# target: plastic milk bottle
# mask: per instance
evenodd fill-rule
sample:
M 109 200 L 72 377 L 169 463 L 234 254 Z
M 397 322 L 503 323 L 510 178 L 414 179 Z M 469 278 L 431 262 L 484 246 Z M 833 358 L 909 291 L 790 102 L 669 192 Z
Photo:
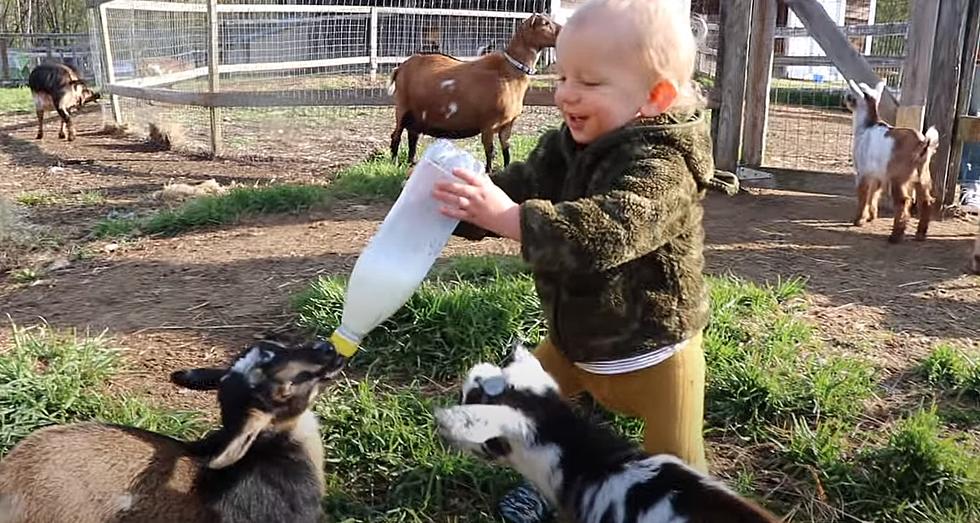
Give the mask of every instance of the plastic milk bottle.
M 451 169 L 461 167 L 482 174 L 485 166 L 468 153 L 456 147 L 449 140 L 437 140 L 425 150 L 397 200 L 383 221 L 379 229 L 359 257 L 351 273 L 347 287 L 341 323 L 330 339 L 337 351 L 350 358 L 357 350 L 364 336 L 395 313 L 411 296 L 421 283 L 448 240 L 459 221 L 442 215 L 439 211 L 440 204 L 431 194 L 436 181 L 455 180 Z

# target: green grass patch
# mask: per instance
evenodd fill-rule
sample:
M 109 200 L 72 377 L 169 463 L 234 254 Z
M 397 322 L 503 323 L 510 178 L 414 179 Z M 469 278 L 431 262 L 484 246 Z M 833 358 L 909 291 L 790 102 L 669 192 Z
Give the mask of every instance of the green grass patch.
M 939 345 L 923 362 L 919 370 L 930 383 L 947 391 L 980 399 L 980 363 L 964 351 L 958 350 L 948 345 Z
M 366 365 L 392 373 L 413 376 L 423 375 L 438 380 L 455 380 L 471 366 L 480 361 L 500 361 L 510 350 L 512 342 L 523 340 L 535 342 L 541 337 L 543 327 L 539 304 L 531 276 L 517 269 L 518 265 L 512 262 L 497 268 L 496 258 L 465 258 L 460 262 L 451 262 L 439 268 L 390 319 L 371 332 L 364 341 L 362 351 L 354 361 L 354 365 Z M 340 322 L 346 288 L 346 280 L 337 276 L 316 280 L 308 291 L 298 296 L 295 302 L 300 314 L 300 323 L 328 336 Z
M 428 395 L 416 382 L 396 389 L 367 377 L 361 382 L 348 382 L 334 386 L 318 404 L 317 413 L 321 417 L 326 459 L 327 494 L 324 505 L 332 520 L 341 521 L 444 521 L 453 519 L 493 521 L 489 513 L 499 496 L 516 483 L 517 476 L 502 467 L 493 466 L 445 448 L 436 436 L 433 417 L 434 406 L 447 404 L 456 398 Z
M 33 110 L 33 104 L 31 94 L 28 87 L 24 86 L 22 87 L 0 88 L 0 113 L 28 112 Z
M 391 202 L 398 198 L 407 177 L 407 150 L 403 147 L 397 164 L 391 161 L 385 153 L 379 151 L 365 161 L 346 168 L 327 186 L 287 184 L 255 188 L 236 188 L 223 195 L 204 196 L 192 199 L 177 208 L 138 218 L 105 218 L 94 226 L 93 232 L 96 237 L 106 238 L 148 234 L 171 236 L 185 231 L 238 222 L 243 216 L 297 212 L 338 199 L 356 199 Z M 512 141 L 513 160 L 524 160 L 537 142 L 537 137 L 513 136 Z M 51 204 L 45 195 L 24 195 L 30 205 Z M 81 195 L 82 202 L 103 203 L 105 198 L 98 193 Z
M 40 279 L 41 277 L 40 273 L 36 270 L 31 268 L 22 268 L 12 271 L 10 274 L 10 278 L 14 283 L 23 284 L 30 284 Z
M 84 205 L 100 205 L 106 202 L 106 197 L 102 192 L 98 191 L 85 191 L 79 195 L 79 201 Z
M 827 427 L 817 431 L 799 430 L 795 433 L 791 450 L 794 463 L 805 467 L 804 476 L 816 473 L 828 496 L 846 513 L 866 521 L 887 522 L 974 522 L 980 515 L 980 460 L 968 444 L 945 435 L 938 413 L 933 409 L 916 411 L 898 422 L 883 438 L 876 438 L 874 434 L 850 435 L 851 441 L 845 441 L 846 435 L 842 427 Z
M 139 233 L 146 234 L 175 235 L 184 231 L 205 227 L 234 223 L 243 217 L 264 214 L 299 212 L 325 202 L 328 196 L 328 188 L 321 186 L 284 184 L 258 188 L 234 188 L 224 195 L 204 196 L 190 200 L 179 207 L 144 218 L 118 219 L 106 219 L 97 224 L 94 231 L 97 237 L 110 237 L 131 235 Z
M 379 154 L 364 162 L 353 165 L 340 172 L 330 185 L 330 195 L 339 199 L 359 198 L 371 200 L 395 200 L 400 193 L 407 176 L 408 166 L 406 162 L 394 163 L 390 159 Z
M 97 420 L 134 426 L 180 437 L 194 434 L 199 429 L 197 417 L 190 413 L 163 411 L 133 397 L 116 397 L 106 392 L 106 382 L 119 368 L 118 353 L 109 347 L 109 341 L 102 336 L 80 337 L 73 333 L 55 331 L 44 325 L 25 328 L 13 327 L 13 344 L 10 350 L 0 354 L 0 455 L 4 454 L 21 439 L 42 426 L 88 420 Z
M 705 350 L 709 371 L 706 396 L 709 424 L 715 427 L 745 435 L 760 437 L 775 428 L 788 429 L 798 417 L 809 419 L 850 418 L 862 410 L 864 401 L 872 394 L 874 372 L 870 365 L 859 359 L 824 355 L 811 327 L 796 314 L 799 304 L 795 302 L 803 293 L 803 281 L 794 279 L 769 286 L 761 286 L 734 278 L 711 278 L 711 319 L 705 334 Z
M 37 192 L 30 192 L 21 194 L 16 197 L 16 202 L 22 205 L 30 207 L 53 205 L 62 201 L 62 198 L 53 194 Z

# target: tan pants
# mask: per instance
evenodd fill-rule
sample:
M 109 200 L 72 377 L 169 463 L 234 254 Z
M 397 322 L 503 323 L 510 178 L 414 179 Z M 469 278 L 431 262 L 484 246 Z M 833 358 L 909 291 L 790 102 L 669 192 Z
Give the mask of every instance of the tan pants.
M 614 375 L 592 374 L 573 365 L 547 338 L 537 347 L 535 354 L 546 371 L 553 376 L 566 398 L 573 398 L 583 392 L 588 392 L 595 400 L 608 409 L 644 420 L 644 449 L 651 454 L 668 453 L 676 456 L 698 470 L 707 472 L 702 430 L 704 413 L 705 366 L 702 334 L 698 333 L 679 351 L 666 360 L 652 367 L 624 374 Z

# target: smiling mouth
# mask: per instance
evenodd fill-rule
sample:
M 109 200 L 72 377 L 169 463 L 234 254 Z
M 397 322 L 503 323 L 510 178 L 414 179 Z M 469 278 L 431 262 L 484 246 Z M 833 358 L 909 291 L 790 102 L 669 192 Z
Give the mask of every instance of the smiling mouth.
M 567 122 L 570 127 L 578 129 L 582 127 L 586 121 L 586 117 L 579 116 L 573 115 L 566 115 Z

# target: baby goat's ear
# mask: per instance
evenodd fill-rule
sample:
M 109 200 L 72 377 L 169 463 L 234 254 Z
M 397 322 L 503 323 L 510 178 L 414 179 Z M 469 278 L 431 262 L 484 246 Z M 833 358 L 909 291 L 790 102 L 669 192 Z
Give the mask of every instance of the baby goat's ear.
M 248 413 L 238 431 L 223 450 L 209 462 L 208 467 L 214 469 L 220 469 L 232 465 L 242 458 L 252 445 L 259 434 L 270 425 L 273 419 L 273 415 L 259 410 L 251 409 Z
M 182 387 L 195 390 L 213 390 L 217 389 L 220 383 L 221 379 L 227 371 L 227 369 L 215 368 L 197 368 L 174 371 L 170 376 L 171 382 Z
M 884 80 L 879 80 L 875 87 L 875 91 L 877 95 L 875 99 L 880 99 L 880 98 L 884 91 L 886 86 L 886 81 Z

